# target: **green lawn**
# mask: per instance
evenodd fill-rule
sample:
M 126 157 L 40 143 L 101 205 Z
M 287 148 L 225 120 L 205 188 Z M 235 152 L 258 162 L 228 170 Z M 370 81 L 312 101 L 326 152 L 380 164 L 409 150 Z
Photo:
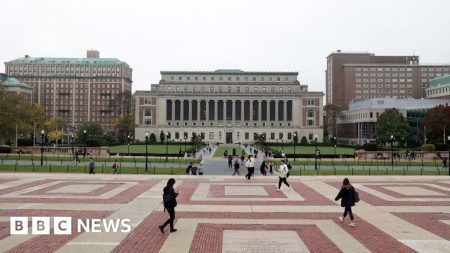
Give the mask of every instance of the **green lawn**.
M 0 171 L 7 172 L 52 172 L 86 173 L 90 172 L 88 166 L 48 166 L 47 165 L 41 166 L 24 166 L 4 165 L 0 165 Z M 120 173 L 127 174 L 186 174 L 185 168 L 157 168 L 149 167 L 146 173 L 144 168 L 122 168 L 120 169 Z M 95 172 L 98 173 L 112 174 L 113 170 L 110 166 L 103 167 L 100 165 L 96 165 Z
M 395 176 L 395 175 L 399 176 L 418 175 L 441 175 L 443 176 L 448 175 L 446 171 L 436 171 L 438 170 L 428 171 L 424 170 L 422 171 L 418 170 L 414 171 L 392 170 L 352 170 L 316 170 L 318 171 L 312 169 L 306 170 L 296 168 L 290 171 L 290 175 L 295 176 L 299 176 L 328 175 L 340 175 L 344 176 L 357 175 L 363 175 L 367 176 L 374 175 L 391 175 Z
M 94 160 L 97 162 L 114 162 L 115 158 L 122 162 L 132 162 L 141 163 L 145 162 L 145 156 L 129 157 L 122 157 L 118 158 L 114 156 L 106 157 L 98 157 L 100 158 L 94 156 Z M 33 161 L 39 164 L 40 160 L 40 156 L 29 156 L 7 155 L 9 156 L 4 155 L 0 155 L 0 161 L 6 160 L 23 161 Z M 74 160 L 70 156 L 60 156 L 60 157 L 47 154 L 44 157 L 44 161 L 60 161 L 65 162 Z M 197 161 L 196 159 L 188 158 L 183 158 L 179 159 L 175 157 L 168 157 L 167 163 L 184 163 L 188 164 L 188 163 Z M 162 156 L 158 158 L 148 158 L 149 163 L 165 163 L 165 156 Z M 83 158 L 81 155 L 79 158 L 81 162 L 89 161 L 89 157 Z
M 214 154 L 214 157 L 223 157 L 225 150 L 227 150 L 229 155 L 232 155 L 233 153 L 233 148 L 236 148 L 236 154 L 240 156 L 243 149 L 239 146 L 228 146 L 222 147 L 224 146 L 219 146 L 216 150 Z
M 148 147 L 148 153 L 157 154 L 166 154 L 166 145 L 162 144 L 149 144 Z M 185 149 L 185 145 L 180 145 L 170 144 L 168 145 L 167 146 L 168 150 L 168 154 L 179 154 L 180 148 L 183 153 Z M 146 149 L 146 145 L 130 145 L 129 149 L 130 153 L 131 154 L 135 153 L 144 154 Z M 128 146 L 126 145 L 118 145 L 120 146 L 115 146 L 109 147 L 110 153 L 128 153 Z M 186 148 L 189 149 L 190 145 L 187 145 Z
M 319 151 L 320 149 L 320 154 L 324 155 L 327 154 L 331 154 L 354 155 L 356 149 L 352 148 L 342 147 L 336 147 L 336 154 L 335 152 L 335 148 L 331 146 L 318 146 Z M 303 146 L 297 145 L 295 148 L 295 154 L 314 154 L 315 152 L 315 146 Z M 272 150 L 283 152 L 286 154 L 294 154 L 294 146 L 271 146 Z

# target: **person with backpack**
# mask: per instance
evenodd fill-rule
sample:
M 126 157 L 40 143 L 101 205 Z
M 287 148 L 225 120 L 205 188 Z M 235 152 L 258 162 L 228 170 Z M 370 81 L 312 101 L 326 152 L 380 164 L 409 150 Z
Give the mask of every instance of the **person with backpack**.
M 267 166 L 266 161 L 263 160 L 260 166 L 260 173 L 265 176 L 267 175 Z
M 117 159 L 116 159 L 112 166 L 113 170 L 113 174 L 119 174 L 119 165 Z
M 191 172 L 193 167 L 193 163 L 191 162 L 186 169 L 186 173 L 188 176 Z
M 286 165 L 284 160 L 281 160 L 280 163 L 279 169 L 277 172 L 276 170 L 274 171 L 279 177 L 279 181 L 277 191 L 281 191 L 281 184 L 284 183 L 291 191 L 291 187 L 287 181 L 287 179 L 289 171 L 287 165 Z
M 234 171 L 233 176 L 236 174 L 240 175 L 240 170 L 239 170 L 240 168 L 239 159 L 240 158 L 236 157 L 234 163 Z
M 350 183 L 348 178 L 344 178 L 341 188 L 338 194 L 335 199 L 337 202 L 340 198 L 341 200 L 341 207 L 344 207 L 344 212 L 342 217 L 339 217 L 339 220 L 343 223 L 347 215 L 348 214 L 350 218 L 351 222 L 348 226 L 356 226 L 356 225 L 354 221 L 354 217 L 352 211 L 352 206 L 355 206 L 355 203 L 359 201 L 359 196 L 352 185 Z
M 173 223 L 175 219 L 175 208 L 177 205 L 176 197 L 180 194 L 175 192 L 173 187 L 175 183 L 176 182 L 174 178 L 170 178 L 167 183 L 166 187 L 163 190 L 163 199 L 164 211 L 165 213 L 166 209 L 169 214 L 169 219 L 165 221 L 165 223 L 159 226 L 159 228 L 162 234 L 164 234 L 164 229 L 169 223 L 170 225 L 170 233 L 178 231 L 174 227 Z
M 91 156 L 89 164 L 89 174 L 95 174 L 94 170 L 95 168 L 95 164 Z

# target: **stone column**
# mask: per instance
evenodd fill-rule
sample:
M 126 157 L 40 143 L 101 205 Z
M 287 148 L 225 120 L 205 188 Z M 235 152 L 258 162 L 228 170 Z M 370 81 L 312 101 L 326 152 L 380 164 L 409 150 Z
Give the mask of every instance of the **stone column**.
M 184 120 L 184 99 L 180 100 L 180 121 L 183 122 Z
M 262 122 L 262 115 L 261 117 L 262 113 L 262 107 L 261 109 L 262 105 L 261 100 L 258 100 L 258 121 L 261 122 Z
M 214 113 L 214 117 L 215 125 L 219 124 L 218 123 L 218 100 L 214 100 L 214 108 L 215 112 Z
M 250 121 L 252 124 L 253 120 L 253 100 L 249 100 L 250 104 Z
M 266 122 L 271 122 L 270 121 L 270 100 L 266 100 Z M 271 123 L 267 123 L 269 124 Z
M 204 121 L 209 121 L 209 106 L 210 100 L 208 99 L 205 100 L 206 104 L 206 115 L 205 119 L 207 119 Z
M 287 122 L 287 102 L 285 99 L 283 102 L 283 121 L 286 122 Z
M 236 100 L 232 100 L 232 123 L 235 124 L 235 106 Z
M 275 101 L 275 122 L 279 121 L 278 120 L 278 102 L 280 101 L 276 100 Z
M 193 115 L 192 108 L 192 100 L 188 100 L 189 106 L 189 112 L 188 121 L 191 122 L 192 120 L 192 113 Z
M 246 100 L 241 100 L 241 112 L 240 110 L 241 116 L 241 122 L 244 122 L 244 111 L 245 105 L 244 107 L 245 101 Z

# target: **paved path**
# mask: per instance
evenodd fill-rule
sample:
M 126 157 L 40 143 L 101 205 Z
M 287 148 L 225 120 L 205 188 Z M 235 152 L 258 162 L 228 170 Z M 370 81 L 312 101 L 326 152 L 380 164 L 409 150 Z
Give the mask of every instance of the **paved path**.
M 343 177 L 289 177 L 292 189 L 282 186 L 282 191 L 276 191 L 277 178 L 257 176 L 250 181 L 230 176 L 176 176 L 176 191 L 179 192 L 175 226 L 178 232 L 161 234 L 158 227 L 168 216 L 163 210 L 161 194 L 169 176 L 139 175 L 101 175 L 42 173 L 0 173 L 0 252 L 178 252 L 332 252 L 450 252 L 450 178 L 445 176 L 422 177 L 418 176 L 398 177 L 377 176 L 367 177 L 362 176 L 350 177 L 352 183 L 359 193 L 361 200 L 354 208 L 356 228 L 348 226 L 349 221 L 339 222 L 343 210 L 334 199 L 340 187 Z M 39 235 L 28 233 L 24 235 L 10 235 L 10 217 L 37 217 L 72 217 L 72 235 Z M 77 223 L 89 219 L 106 219 L 106 222 L 130 218 L 131 231 L 107 232 L 102 224 L 99 232 L 78 231 Z

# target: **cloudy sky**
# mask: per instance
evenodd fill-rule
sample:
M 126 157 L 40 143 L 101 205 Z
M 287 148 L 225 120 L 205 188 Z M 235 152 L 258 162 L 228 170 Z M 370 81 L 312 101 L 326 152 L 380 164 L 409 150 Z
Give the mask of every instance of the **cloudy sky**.
M 338 49 L 345 51 L 367 51 L 380 55 L 419 55 L 421 63 L 450 63 L 450 20 L 448 16 L 450 0 L 379 0 L 375 1 L 361 0 L 312 0 L 308 1 L 292 0 L 136 0 L 123 1 L 109 0 L 72 1 L 50 0 L 1 0 L 0 61 L 4 62 L 28 55 L 35 57 L 85 57 L 86 48 L 99 50 L 102 57 L 114 57 L 126 62 L 133 68 L 133 90 L 149 89 L 151 83 L 157 83 L 160 77 L 159 70 L 211 70 L 229 68 L 251 71 L 299 71 L 299 82 L 310 85 L 310 90 L 325 90 L 324 71 L 326 67 L 326 58 L 329 53 Z M 4 65 L 1 65 L 0 72 L 4 72 Z

